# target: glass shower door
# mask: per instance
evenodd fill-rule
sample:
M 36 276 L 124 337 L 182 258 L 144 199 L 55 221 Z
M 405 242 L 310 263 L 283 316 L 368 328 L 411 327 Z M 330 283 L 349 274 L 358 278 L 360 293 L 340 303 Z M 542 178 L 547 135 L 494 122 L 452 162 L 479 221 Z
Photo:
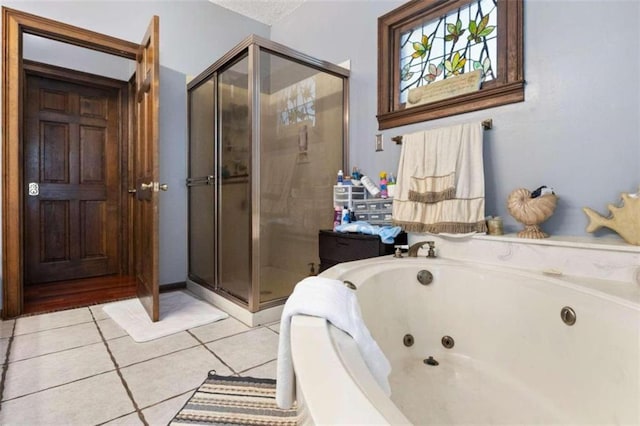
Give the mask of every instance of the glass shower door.
M 189 218 L 188 224 L 189 240 L 189 278 L 194 281 L 213 288 L 215 284 L 214 261 L 215 257 L 214 232 L 214 151 L 215 141 L 214 126 L 215 120 L 214 103 L 214 84 L 213 79 L 209 79 L 189 92 L 189 140 L 189 170 L 187 182 L 188 190 Z
M 343 78 L 262 49 L 260 55 L 260 167 L 259 173 L 260 201 L 260 304 L 288 297 L 297 282 L 317 271 L 318 251 L 318 230 L 331 228 L 333 224 L 332 197 L 332 186 L 338 170 L 343 168 L 344 95 Z
M 218 129 L 217 160 L 219 187 L 218 210 L 218 280 L 218 289 L 248 303 L 251 289 L 251 177 L 250 173 L 251 157 L 251 134 L 248 86 L 249 80 L 249 62 L 247 55 L 218 73 Z
M 252 35 L 234 48 L 188 84 L 190 155 L 189 178 L 189 279 L 212 288 L 216 293 L 254 313 L 281 304 L 301 279 L 318 272 L 318 230 L 331 228 L 333 223 L 333 185 L 337 171 L 347 164 L 348 71 L 331 63 L 311 58 L 277 43 Z

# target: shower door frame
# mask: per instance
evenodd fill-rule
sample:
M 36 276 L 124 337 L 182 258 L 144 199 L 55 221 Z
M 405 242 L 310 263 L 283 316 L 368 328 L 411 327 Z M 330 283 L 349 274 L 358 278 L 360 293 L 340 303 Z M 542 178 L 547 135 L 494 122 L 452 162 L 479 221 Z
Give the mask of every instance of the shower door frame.
M 348 170 L 349 144 L 349 70 L 329 62 L 317 59 L 283 45 L 255 35 L 250 35 L 197 76 L 190 81 L 187 87 L 189 92 L 207 80 L 213 79 L 215 100 L 214 129 L 214 200 L 216 204 L 214 211 L 214 280 L 213 287 L 197 279 L 193 281 L 210 288 L 227 299 L 247 309 L 252 313 L 282 304 L 284 299 L 278 299 L 260 303 L 260 227 L 261 223 L 260 210 L 260 88 L 260 52 L 264 51 L 321 71 L 342 79 L 343 85 L 343 133 L 342 156 L 343 170 Z M 219 129 L 218 80 L 219 72 L 246 55 L 248 55 L 248 76 L 249 117 L 251 125 L 251 155 L 249 164 L 251 192 L 251 239 L 249 243 L 250 251 L 251 284 L 247 302 L 225 291 L 219 280 L 219 210 L 224 207 L 220 205 L 219 174 Z M 189 108 L 189 121 L 191 112 Z

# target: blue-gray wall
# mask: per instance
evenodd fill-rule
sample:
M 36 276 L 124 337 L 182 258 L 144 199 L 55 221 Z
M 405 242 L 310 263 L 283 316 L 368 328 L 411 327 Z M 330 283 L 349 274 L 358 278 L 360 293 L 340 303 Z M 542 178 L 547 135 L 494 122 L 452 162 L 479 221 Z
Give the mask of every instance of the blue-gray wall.
M 268 26 L 224 9 L 204 0 L 191 1 L 0 1 L 0 5 L 16 9 L 134 42 L 140 42 L 153 15 L 160 16 L 160 100 L 160 182 L 169 184 L 169 191 L 160 195 L 160 274 L 159 279 L 161 284 L 185 281 L 187 273 L 187 231 L 186 196 L 187 136 L 186 77 L 197 75 L 248 35 L 254 33 L 268 38 L 270 31 Z M 67 67 L 74 68 L 74 63 L 67 63 Z
M 560 197 L 559 209 L 544 227 L 554 235 L 583 235 L 587 221 L 580 207 L 590 206 L 604 213 L 606 204 L 616 202 L 621 191 L 636 191 L 640 178 L 640 1 L 557 1 L 525 0 L 525 50 L 526 102 L 384 131 L 385 151 L 374 153 L 374 136 L 377 132 L 377 17 L 397 7 L 403 2 L 381 0 L 322 1 L 310 0 L 270 28 L 205 1 L 43 1 L 37 2 L 0 0 L 0 4 L 135 42 L 140 41 L 152 14 L 160 15 L 161 108 L 160 113 L 160 180 L 169 184 L 171 190 L 160 197 L 160 283 L 183 281 L 186 277 L 186 190 L 183 183 L 186 173 L 186 76 L 198 74 L 246 36 L 255 33 L 319 58 L 336 63 L 351 59 L 350 161 L 372 175 L 381 170 L 395 171 L 401 148 L 389 142 L 391 136 L 418 130 L 491 117 L 494 121 L 494 129 L 486 132 L 485 157 L 487 192 L 487 213 L 505 216 L 507 231 L 519 226 L 506 214 L 505 200 L 511 190 L 518 187 L 534 188 L 542 184 L 553 185 Z
M 350 156 L 351 164 L 360 166 L 367 173 L 376 174 L 381 170 L 396 171 L 400 148 L 390 141 L 390 137 L 419 130 L 486 118 L 493 118 L 494 128 L 485 134 L 486 214 L 505 216 L 506 231 L 514 231 L 521 227 L 506 212 L 506 198 L 513 189 L 521 187 L 533 189 L 543 184 L 554 187 L 560 198 L 555 214 L 543 227 L 555 235 L 586 235 L 587 218 L 580 208 L 589 206 L 607 215 L 606 204 L 618 202 L 620 192 L 636 192 L 640 181 L 640 1 L 615 1 L 525 0 L 525 77 L 527 82 L 525 102 L 383 131 L 386 149 L 382 152 L 374 152 L 374 137 L 377 132 L 377 17 L 404 3 L 399 1 L 313 1 L 305 3 L 271 29 L 271 39 L 333 63 L 351 59 Z

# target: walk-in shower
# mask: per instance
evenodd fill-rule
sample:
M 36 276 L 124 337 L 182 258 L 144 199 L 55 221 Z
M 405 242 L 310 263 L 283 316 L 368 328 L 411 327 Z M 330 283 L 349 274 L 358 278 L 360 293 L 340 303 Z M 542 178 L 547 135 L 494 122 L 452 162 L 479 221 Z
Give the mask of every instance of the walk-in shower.
M 348 70 L 311 57 L 257 36 L 250 36 L 188 84 L 189 122 L 189 279 L 242 306 L 253 313 L 282 303 L 299 280 L 318 270 L 318 230 L 332 227 L 332 187 L 337 170 L 346 169 L 348 124 Z

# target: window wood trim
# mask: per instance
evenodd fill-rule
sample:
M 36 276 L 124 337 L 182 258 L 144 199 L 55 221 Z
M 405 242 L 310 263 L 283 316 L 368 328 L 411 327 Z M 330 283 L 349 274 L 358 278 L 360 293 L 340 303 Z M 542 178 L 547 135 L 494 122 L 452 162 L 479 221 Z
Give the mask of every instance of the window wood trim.
M 479 91 L 405 109 L 399 102 L 399 41 L 401 31 L 420 25 L 420 22 L 427 22 L 469 3 L 469 0 L 413 0 L 378 18 L 378 112 L 377 117 L 380 130 L 464 113 L 512 103 L 524 101 L 523 28 L 523 0 L 498 0 L 498 74 L 495 79 L 485 83 Z

